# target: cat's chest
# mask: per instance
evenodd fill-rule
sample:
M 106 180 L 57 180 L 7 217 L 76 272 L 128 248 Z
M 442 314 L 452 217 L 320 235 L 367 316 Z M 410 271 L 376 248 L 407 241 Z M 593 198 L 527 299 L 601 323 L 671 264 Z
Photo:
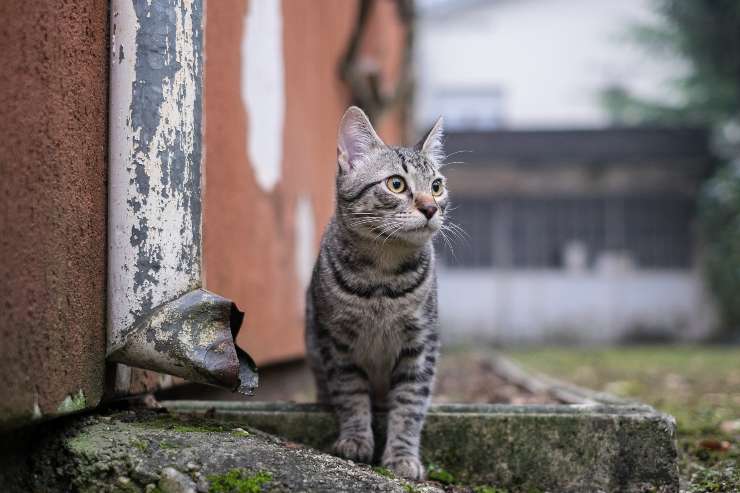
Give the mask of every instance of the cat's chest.
M 366 371 L 375 393 L 381 395 L 387 390 L 391 372 L 403 344 L 403 323 L 397 319 L 382 319 L 368 320 L 360 325 L 352 352 L 355 363 Z

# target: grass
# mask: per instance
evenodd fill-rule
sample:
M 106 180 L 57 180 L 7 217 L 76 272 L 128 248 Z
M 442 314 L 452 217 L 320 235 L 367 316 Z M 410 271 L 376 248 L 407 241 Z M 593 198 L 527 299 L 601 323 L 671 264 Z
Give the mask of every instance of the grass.
M 507 354 L 527 368 L 586 387 L 642 401 L 676 417 L 679 435 L 681 490 L 690 493 L 719 492 L 740 492 L 740 348 L 692 346 L 650 346 L 644 347 L 592 348 L 553 348 L 508 350 Z

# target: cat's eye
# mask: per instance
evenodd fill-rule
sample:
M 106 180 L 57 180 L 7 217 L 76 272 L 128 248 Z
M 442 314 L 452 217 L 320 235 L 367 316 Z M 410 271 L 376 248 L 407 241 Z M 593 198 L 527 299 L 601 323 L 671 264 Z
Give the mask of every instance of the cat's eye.
M 444 188 L 441 178 L 440 180 L 439 178 L 434 180 L 431 187 L 432 189 L 432 194 L 435 196 L 440 196 L 442 193 Z
M 407 188 L 405 180 L 401 176 L 395 175 L 390 177 L 386 180 L 386 184 L 389 190 L 395 193 L 400 193 L 404 192 Z

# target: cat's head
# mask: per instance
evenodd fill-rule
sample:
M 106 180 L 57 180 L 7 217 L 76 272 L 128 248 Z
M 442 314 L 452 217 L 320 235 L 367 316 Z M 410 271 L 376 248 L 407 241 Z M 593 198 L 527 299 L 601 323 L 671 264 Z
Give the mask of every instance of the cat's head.
M 414 245 L 424 245 L 443 225 L 448 199 L 448 193 L 444 176 L 439 171 L 444 157 L 442 147 L 442 122 L 441 117 L 414 148 L 387 146 L 380 140 L 363 110 L 353 106 L 346 111 L 341 121 L 338 135 L 337 216 L 342 223 L 363 237 L 380 242 L 403 242 Z

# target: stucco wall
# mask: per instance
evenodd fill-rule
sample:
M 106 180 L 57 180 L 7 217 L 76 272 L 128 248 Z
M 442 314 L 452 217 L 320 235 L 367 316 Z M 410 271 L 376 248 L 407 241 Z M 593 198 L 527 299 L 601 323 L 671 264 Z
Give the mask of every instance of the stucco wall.
M 234 300 L 247 314 L 239 342 L 260 364 L 293 358 L 303 354 L 303 292 L 310 273 L 324 225 L 332 213 L 337 123 L 351 98 L 344 84 L 338 78 L 338 65 L 354 24 L 358 2 L 343 0 L 325 0 L 313 2 L 209 2 L 206 14 L 205 147 L 204 259 L 206 288 Z M 403 37 L 393 2 L 381 0 L 372 14 L 362 52 L 381 66 L 385 85 L 394 85 Z M 402 128 L 398 111 L 382 118 L 379 132 L 388 142 L 398 142 Z
M 80 0 L 73 5 L 61 0 L 5 0 L 0 3 L 0 68 L 0 170 L 0 298 L 3 304 L 0 313 L 0 426 L 41 414 L 48 414 L 78 406 L 96 404 L 102 395 L 104 382 L 105 326 L 107 84 L 107 48 L 108 2 L 100 0 Z

